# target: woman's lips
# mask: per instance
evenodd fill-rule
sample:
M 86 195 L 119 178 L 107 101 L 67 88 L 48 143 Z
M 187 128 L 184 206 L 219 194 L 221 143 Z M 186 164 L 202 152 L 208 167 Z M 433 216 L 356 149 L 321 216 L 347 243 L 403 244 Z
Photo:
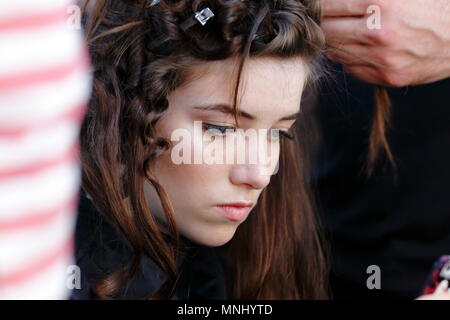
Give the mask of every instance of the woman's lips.
M 248 215 L 252 207 L 252 204 L 242 203 L 232 203 L 230 204 L 224 204 L 218 205 L 216 206 L 223 215 L 228 219 L 232 221 L 241 221 L 245 219 Z

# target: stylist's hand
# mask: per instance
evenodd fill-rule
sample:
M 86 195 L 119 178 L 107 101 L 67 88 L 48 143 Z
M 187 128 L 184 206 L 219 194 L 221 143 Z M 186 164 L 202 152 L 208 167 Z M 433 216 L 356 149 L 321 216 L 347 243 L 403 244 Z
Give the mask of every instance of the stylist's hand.
M 364 81 L 372 83 L 396 87 L 409 85 L 429 83 L 450 77 L 450 0 L 322 0 L 324 12 L 323 28 L 326 34 L 328 44 L 338 49 L 329 49 L 329 57 L 333 60 L 344 64 L 347 72 Z M 381 29 L 369 29 L 367 22 L 377 22 L 368 18 L 374 14 L 368 14 L 367 9 L 372 5 L 380 7 Z

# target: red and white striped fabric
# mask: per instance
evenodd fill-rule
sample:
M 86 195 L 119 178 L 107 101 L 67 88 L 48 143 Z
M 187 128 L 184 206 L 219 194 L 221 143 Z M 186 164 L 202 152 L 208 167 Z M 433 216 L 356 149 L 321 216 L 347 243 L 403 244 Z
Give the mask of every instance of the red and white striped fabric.
M 0 299 L 63 299 L 69 297 L 66 283 L 68 267 L 73 263 L 73 241 L 80 176 L 78 157 L 78 139 L 79 129 L 90 92 L 91 80 L 87 55 L 80 31 L 70 27 L 77 9 L 69 0 L 1 0 L 0 5 Z

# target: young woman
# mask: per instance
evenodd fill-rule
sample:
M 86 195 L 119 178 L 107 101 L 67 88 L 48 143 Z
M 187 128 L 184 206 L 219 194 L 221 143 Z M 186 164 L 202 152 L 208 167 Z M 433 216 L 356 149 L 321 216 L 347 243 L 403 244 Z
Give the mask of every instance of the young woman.
M 316 62 L 324 43 L 320 27 L 320 12 L 317 0 L 254 0 L 250 1 L 220 0 L 142 1 L 98 0 L 85 3 L 85 27 L 94 68 L 94 91 L 81 135 L 81 157 L 83 168 L 83 189 L 77 232 L 77 262 L 81 269 L 83 282 L 80 290 L 74 290 L 73 298 L 152 298 L 319 299 L 326 298 L 324 257 L 305 177 L 305 137 L 298 137 L 293 128 L 296 118 L 302 124 L 305 115 L 301 113 L 300 105 L 303 89 L 317 74 Z M 239 148 L 227 138 L 237 138 L 245 130 L 265 134 Z M 205 150 L 213 144 L 217 161 L 217 153 L 230 160 L 223 163 L 208 161 Z M 255 162 L 247 160 L 254 154 L 264 155 Z M 244 163 L 235 159 L 244 153 Z

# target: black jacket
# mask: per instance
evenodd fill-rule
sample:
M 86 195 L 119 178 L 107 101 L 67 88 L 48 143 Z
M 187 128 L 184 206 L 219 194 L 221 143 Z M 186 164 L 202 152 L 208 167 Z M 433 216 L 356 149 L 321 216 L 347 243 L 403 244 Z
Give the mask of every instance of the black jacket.
M 126 239 L 110 221 L 96 209 L 91 200 L 81 193 L 76 230 L 76 263 L 81 269 L 81 288 L 72 290 L 71 299 L 96 299 L 91 289 L 94 284 L 108 275 L 128 265 L 133 257 L 133 250 L 130 244 Z M 179 258 L 181 275 L 178 287 L 173 299 L 227 299 L 227 293 L 225 277 L 221 262 L 215 249 L 197 245 L 182 237 L 182 253 Z M 113 298 L 118 299 L 145 299 L 149 297 L 158 289 L 165 279 L 164 273 L 148 258 L 144 257 L 137 273 L 127 287 L 117 293 Z
M 325 88 L 320 88 L 319 117 L 322 133 L 322 142 L 320 152 L 316 162 L 316 181 L 319 204 L 330 235 L 333 260 L 332 284 L 335 298 L 414 298 L 420 294 L 434 261 L 450 251 L 450 79 L 424 85 L 388 90 L 393 104 L 392 113 L 392 125 L 388 137 L 397 165 L 397 181 L 391 166 L 379 163 L 373 176 L 368 179 L 364 173 L 364 168 L 374 108 L 373 86 L 359 81 L 343 72 L 341 67 L 337 67 L 336 78 Z M 369 275 L 366 268 L 371 265 L 378 265 L 381 270 L 381 290 L 369 290 L 365 284 Z

